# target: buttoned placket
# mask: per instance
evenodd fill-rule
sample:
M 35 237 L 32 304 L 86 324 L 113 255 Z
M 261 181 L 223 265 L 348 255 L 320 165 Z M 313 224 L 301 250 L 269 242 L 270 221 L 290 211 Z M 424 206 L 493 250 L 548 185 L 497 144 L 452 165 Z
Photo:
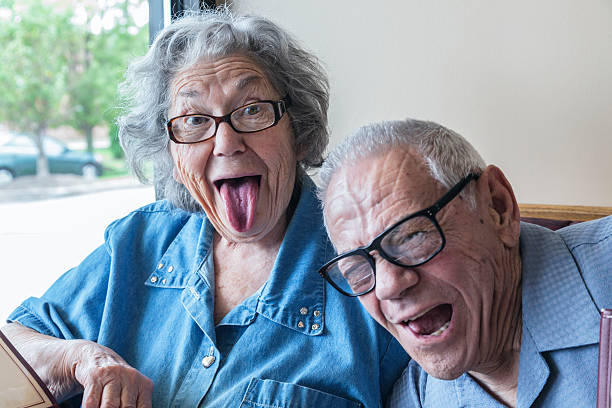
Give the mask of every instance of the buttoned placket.
M 211 289 L 206 281 L 198 274 L 194 273 L 190 278 L 181 296 L 181 301 L 185 309 L 203 332 L 202 342 L 199 348 L 197 355 L 186 375 L 172 404 L 173 407 L 197 407 L 201 401 L 206 395 L 212 384 L 222 362 L 221 355 L 215 344 L 216 343 L 214 322 L 210 311 L 214 309 L 214 301 Z
M 185 311 L 202 331 L 202 339 L 193 361 L 186 373 L 173 401 L 169 406 L 176 407 L 197 407 L 210 388 L 222 362 L 221 354 L 215 345 L 215 330 L 212 313 L 214 309 L 213 288 L 214 282 L 206 279 L 206 269 L 212 270 L 212 258 L 210 248 L 213 232 L 212 227 L 201 221 L 191 227 L 181 231 L 181 236 L 175 240 L 157 263 L 155 268 L 144 285 L 165 289 L 182 289 L 180 300 Z M 189 246 L 184 245 L 182 237 L 192 237 L 194 233 L 199 234 L 199 241 L 195 247 L 195 252 L 189 253 Z M 185 260 L 194 260 L 190 267 Z

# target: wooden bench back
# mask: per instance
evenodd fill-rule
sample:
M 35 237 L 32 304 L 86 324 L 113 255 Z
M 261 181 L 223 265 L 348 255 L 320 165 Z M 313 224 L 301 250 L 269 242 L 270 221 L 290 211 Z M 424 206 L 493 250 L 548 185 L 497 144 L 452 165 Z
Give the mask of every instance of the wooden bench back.
M 555 230 L 575 223 L 601 218 L 612 214 L 612 207 L 592 206 L 574 206 L 560 205 L 538 204 L 519 204 L 519 207 L 522 221 L 533 223 Z

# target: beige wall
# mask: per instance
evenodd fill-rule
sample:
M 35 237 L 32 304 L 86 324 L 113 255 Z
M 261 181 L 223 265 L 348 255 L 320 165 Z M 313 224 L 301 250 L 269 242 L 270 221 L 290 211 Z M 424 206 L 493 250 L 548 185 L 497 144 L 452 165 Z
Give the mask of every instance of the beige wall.
M 519 202 L 612 206 L 612 8 L 610 0 L 474 1 L 441 0 L 437 1 L 408 0 L 396 1 L 334 0 L 330 1 L 234 0 L 234 8 L 268 16 L 290 31 L 321 58 L 329 72 L 332 91 L 330 118 L 333 145 L 361 125 L 373 121 L 411 117 L 436 121 L 459 132 L 471 141 L 487 161 L 502 168 L 513 185 Z

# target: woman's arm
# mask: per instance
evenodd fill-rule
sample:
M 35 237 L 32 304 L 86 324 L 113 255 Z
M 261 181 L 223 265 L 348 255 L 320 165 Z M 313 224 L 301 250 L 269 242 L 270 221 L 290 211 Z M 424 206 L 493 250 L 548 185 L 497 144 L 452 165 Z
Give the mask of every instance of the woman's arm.
M 42 334 L 16 323 L 10 323 L 2 328 L 2 331 L 33 368 L 55 397 L 60 401 L 83 391 L 83 408 L 111 407 L 151 407 L 153 384 L 151 380 L 129 365 L 114 351 L 97 343 L 85 340 L 64 340 Z

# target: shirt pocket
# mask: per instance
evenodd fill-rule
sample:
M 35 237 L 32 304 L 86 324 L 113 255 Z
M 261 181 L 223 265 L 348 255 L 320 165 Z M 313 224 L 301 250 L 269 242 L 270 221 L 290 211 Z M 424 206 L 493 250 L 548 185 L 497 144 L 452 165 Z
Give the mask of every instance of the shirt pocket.
M 249 408 L 311 408 L 315 407 L 338 408 L 363 408 L 363 404 L 334 395 L 325 392 L 295 384 L 285 383 L 267 379 L 262 379 L 252 378 L 246 392 L 242 400 L 240 407 Z

